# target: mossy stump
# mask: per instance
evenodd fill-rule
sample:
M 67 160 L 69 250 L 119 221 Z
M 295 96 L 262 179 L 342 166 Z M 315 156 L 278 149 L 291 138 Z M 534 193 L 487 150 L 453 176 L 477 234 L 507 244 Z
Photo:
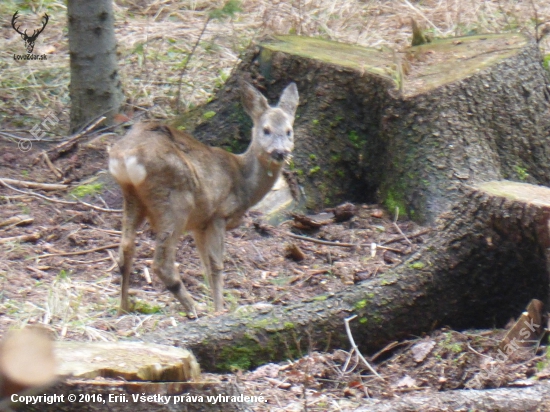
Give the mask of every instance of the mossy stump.
M 281 36 L 264 40 L 248 52 L 238 68 L 212 102 L 178 120 L 202 140 L 238 153 L 248 142 L 251 124 L 240 106 L 237 83 L 239 78 L 244 78 L 258 86 L 273 100 L 290 81 L 298 82 L 301 102 L 295 126 L 296 146 L 294 158 L 289 167 L 304 186 L 310 209 L 318 209 L 345 201 L 381 201 L 392 211 L 399 206 L 400 213 L 422 223 L 432 223 L 440 213 L 450 208 L 460 192 L 459 187 L 496 179 L 506 179 L 546 185 L 550 183 L 550 151 L 549 80 L 536 44 L 521 34 L 498 34 L 446 39 L 396 52 L 388 49 L 375 49 L 298 36 Z
M 392 341 L 423 333 L 442 326 L 458 328 L 487 328 L 504 325 L 510 318 L 519 315 L 533 297 L 548 303 L 550 271 L 550 235 L 548 229 L 550 218 L 550 189 L 542 186 L 506 181 L 492 181 L 473 187 L 462 187 L 460 198 L 451 211 L 438 219 L 434 237 L 424 244 L 401 265 L 381 276 L 361 282 L 336 293 L 319 296 L 286 306 L 247 307 L 230 314 L 185 323 L 165 331 L 160 330 L 141 337 L 146 340 L 172 343 L 192 350 L 204 371 L 220 371 L 252 368 L 265 363 L 298 357 L 312 350 L 347 349 L 350 345 L 344 326 L 344 319 L 357 314 L 357 319 L 350 324 L 355 341 L 365 353 L 371 353 Z

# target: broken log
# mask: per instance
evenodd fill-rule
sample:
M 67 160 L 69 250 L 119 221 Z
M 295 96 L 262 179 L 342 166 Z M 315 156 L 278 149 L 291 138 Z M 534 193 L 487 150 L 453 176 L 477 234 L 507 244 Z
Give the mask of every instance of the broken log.
M 460 185 L 474 185 L 485 181 L 505 179 L 550 185 L 550 80 L 536 43 L 522 34 L 510 33 L 443 39 L 397 52 L 387 49 L 375 49 L 298 36 L 279 36 L 263 40 L 244 57 L 241 64 L 212 102 L 177 120 L 202 141 L 238 152 L 247 145 L 251 126 L 237 98 L 239 78 L 244 77 L 261 89 L 273 100 L 290 81 L 295 81 L 300 91 L 301 102 L 295 125 L 296 144 L 293 161 L 289 167 L 298 177 L 305 190 L 309 209 L 316 209 L 348 201 L 363 202 L 380 201 L 392 212 L 399 206 L 401 216 L 407 215 L 416 221 L 432 223 L 460 197 Z
M 367 280 L 339 292 L 320 296 L 286 306 L 243 307 L 234 313 L 185 323 L 165 331 L 160 330 L 141 336 L 145 340 L 185 347 L 193 351 L 204 371 L 226 371 L 235 368 L 247 369 L 269 362 L 299 357 L 311 350 L 325 350 L 350 347 L 343 320 L 354 313 L 358 319 L 350 324 L 354 338 L 363 353 L 371 353 L 392 341 L 423 333 L 444 325 L 456 328 L 477 328 L 501 326 L 523 309 L 533 297 L 547 303 L 549 294 L 550 238 L 548 227 L 550 216 L 550 189 L 541 186 L 505 181 L 493 181 L 473 187 L 461 187 L 461 199 L 450 212 L 439 219 L 437 229 L 438 235 L 427 242 L 400 266 L 373 279 Z

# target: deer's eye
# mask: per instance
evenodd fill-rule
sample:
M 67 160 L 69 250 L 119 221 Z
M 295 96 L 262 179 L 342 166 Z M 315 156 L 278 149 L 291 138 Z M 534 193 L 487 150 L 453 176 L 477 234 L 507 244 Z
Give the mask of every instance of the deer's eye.
M 271 132 L 269 128 L 268 127 L 264 127 L 263 131 L 265 135 L 270 135 Z
M 290 137 L 292 133 L 291 130 L 287 130 L 286 133 L 287 137 Z

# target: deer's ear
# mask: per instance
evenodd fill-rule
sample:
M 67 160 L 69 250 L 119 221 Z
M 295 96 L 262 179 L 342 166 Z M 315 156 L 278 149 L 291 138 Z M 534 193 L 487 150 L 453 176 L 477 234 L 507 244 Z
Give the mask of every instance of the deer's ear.
M 244 81 L 240 83 L 242 103 L 246 111 L 254 122 L 259 119 L 264 112 L 269 109 L 269 105 L 267 99 L 254 87 L 248 83 Z
M 299 101 L 299 96 L 297 87 L 295 83 L 293 82 L 286 87 L 283 92 L 280 98 L 278 106 L 282 110 L 294 119 L 295 114 Z

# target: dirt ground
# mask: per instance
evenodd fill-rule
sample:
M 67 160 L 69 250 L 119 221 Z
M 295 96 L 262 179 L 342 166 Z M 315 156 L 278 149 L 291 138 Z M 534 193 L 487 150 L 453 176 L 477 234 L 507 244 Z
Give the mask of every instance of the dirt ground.
M 1 243 L 0 254 L 0 335 L 9 328 L 38 323 L 47 325 L 59 339 L 82 340 L 114 340 L 127 337 L 136 338 L 147 331 L 189 321 L 181 311 L 181 307 L 151 271 L 154 237 L 145 223 L 138 236 L 135 268 L 131 286 L 137 312 L 120 318 L 117 313 L 120 276 L 115 261 L 119 239 L 121 198 L 117 187 L 105 171 L 107 146 L 117 138 L 113 135 L 93 136 L 83 138 L 77 149 L 65 154 L 53 163 L 71 189 L 63 191 L 47 191 L 14 185 L 0 188 L 0 225 L 15 216 L 23 216 L 24 225 L 9 225 L 0 227 L 0 239 L 15 238 Z M 545 352 L 518 354 L 519 358 L 497 361 L 497 346 L 504 334 L 503 330 L 458 332 L 443 328 L 430 334 L 391 344 L 377 354 L 371 354 L 370 361 L 384 380 L 375 377 L 348 347 L 328 353 L 315 352 L 316 348 L 304 348 L 304 358 L 226 375 L 204 374 L 207 380 L 235 380 L 251 394 L 264 394 L 269 401 L 253 410 L 318 411 L 349 409 L 360 406 L 362 398 L 388 399 L 417 391 L 425 392 L 465 388 L 488 388 L 512 386 L 531 377 L 545 379 L 548 375 Z M 239 306 L 259 303 L 282 304 L 338 290 L 370 277 L 377 276 L 397 265 L 431 235 L 431 231 L 408 221 L 396 221 L 376 205 L 355 205 L 351 219 L 336 223 L 330 210 L 313 218 L 322 226 L 311 230 L 291 218 L 278 227 L 269 226 L 258 213 L 250 212 L 242 226 L 228 234 L 226 240 L 226 300 L 230 312 Z M 53 184 L 57 181 L 51 169 L 39 156 L 42 150 L 53 147 L 54 143 L 41 143 L 26 152 L 7 142 L 0 142 L 0 177 Z M 186 286 L 198 303 L 203 316 L 213 316 L 210 294 L 202 276 L 199 259 L 190 235 L 184 235 L 177 253 L 177 261 Z M 338 247 L 291 238 L 289 232 L 325 241 L 359 244 L 357 248 Z M 298 262 L 287 252 L 290 244 L 297 245 L 306 257 Z M 34 235 L 31 241 L 20 241 L 16 236 Z M 381 246 L 372 257 L 371 243 Z M 109 211 L 91 209 L 90 204 Z M 151 283 L 146 278 L 145 271 L 150 273 Z
M 85 136 L 76 151 L 70 151 L 52 163 L 61 175 L 59 179 L 38 155 L 63 139 L 69 123 L 69 63 L 65 1 L 19 2 L 8 0 L 0 4 L 6 23 L 0 27 L 4 56 L 0 63 L 0 178 L 68 184 L 68 190 L 48 191 L 11 184 L 12 188 L 0 185 L 0 337 L 9 329 L 31 324 L 45 324 L 58 339 L 108 341 L 126 338 L 137 339 L 148 331 L 190 321 L 151 270 L 154 240 L 146 224 L 138 235 L 135 268 L 131 285 L 136 311 L 129 315 L 117 317 L 120 278 L 115 260 L 120 236 L 120 193 L 106 171 L 106 149 L 118 136 L 111 134 Z M 411 42 L 410 17 L 415 17 L 430 37 L 448 37 L 478 33 L 525 32 L 537 38 L 549 27 L 550 3 L 542 0 L 527 1 L 505 0 L 480 2 L 324 0 L 279 1 L 243 0 L 236 18 L 206 21 L 211 10 L 225 2 L 206 1 L 135 0 L 114 2 L 120 71 L 126 94 L 125 116 L 145 116 L 170 121 L 176 114 L 174 97 L 180 88 L 184 110 L 206 102 L 227 77 L 251 42 L 266 35 L 294 33 L 325 38 L 371 47 L 401 49 Z M 224 375 L 205 374 L 204 379 L 236 381 L 251 394 L 263 394 L 269 402 L 253 408 L 259 411 L 351 411 L 368 398 L 391 399 L 413 393 L 434 393 L 441 390 L 522 386 L 550 377 L 545 347 L 497 361 L 497 346 L 504 335 L 504 330 L 456 331 L 445 328 L 389 345 L 378 353 L 363 353 L 383 379 L 374 376 L 348 347 L 329 353 L 316 352 L 323 348 L 304 348 L 304 358 Z M 377 205 L 356 205 L 352 219 L 333 223 L 331 211 L 316 220 L 326 223 L 316 230 L 297 228 L 293 218 L 274 229 L 259 216 L 250 212 L 242 226 L 226 235 L 225 280 L 227 310 L 234 311 L 241 305 L 261 303 L 282 304 L 340 289 L 390 270 L 434 234 L 410 222 L 395 220 Z M 12 61 L 12 55 L 24 52 L 21 38 L 7 22 L 16 9 L 39 17 L 47 11 L 51 20 L 36 45 L 35 53 L 48 55 L 48 61 L 27 61 L 24 68 Z M 210 294 L 202 276 L 199 258 L 190 235 L 183 236 L 177 254 L 180 273 L 204 316 L 213 316 Z M 53 114 L 60 124 L 27 151 L 18 149 L 18 140 L 30 137 L 29 130 Z M 359 244 L 356 248 L 332 246 L 291 238 L 289 232 L 318 239 Z M 306 256 L 301 262 L 288 257 L 288 244 L 296 244 Z M 539 45 L 548 62 L 550 36 L 544 35 Z M 183 76 L 181 63 L 198 44 Z M 386 247 L 371 255 L 371 243 Z M 19 215 L 20 223 L 1 224 Z

